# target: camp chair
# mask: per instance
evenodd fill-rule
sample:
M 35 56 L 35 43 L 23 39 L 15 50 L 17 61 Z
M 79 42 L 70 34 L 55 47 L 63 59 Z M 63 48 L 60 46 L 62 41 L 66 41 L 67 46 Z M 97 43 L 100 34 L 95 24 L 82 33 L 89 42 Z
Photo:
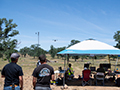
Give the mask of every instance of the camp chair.
M 91 86 L 92 84 L 92 80 L 90 78 L 91 74 L 91 70 L 87 70 L 89 69 L 85 70 L 82 71 L 83 75 L 82 86 L 85 86 L 87 84 Z
M 98 79 L 100 82 L 101 80 L 104 87 L 104 80 L 105 74 L 101 72 L 97 72 L 96 75 L 96 86 L 97 84 Z

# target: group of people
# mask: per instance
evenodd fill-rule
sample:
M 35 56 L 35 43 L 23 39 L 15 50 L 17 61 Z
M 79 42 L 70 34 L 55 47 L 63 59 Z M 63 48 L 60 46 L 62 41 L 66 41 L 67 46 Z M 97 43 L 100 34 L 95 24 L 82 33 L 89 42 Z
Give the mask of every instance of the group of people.
M 11 57 L 11 63 L 8 64 L 4 66 L 1 72 L 1 77 L 4 78 L 5 78 L 4 89 L 5 90 L 23 90 L 23 74 L 22 67 L 17 64 L 18 60 L 20 56 L 18 53 L 12 53 L 10 59 Z M 34 70 L 32 74 L 33 78 L 33 89 L 38 90 L 51 90 L 50 85 L 50 80 L 54 80 L 54 71 L 53 67 L 49 66 L 51 65 L 46 64 L 47 58 L 46 60 L 45 54 L 44 56 L 43 54 L 39 56 L 39 59 L 40 65 L 37 66 Z M 72 66 L 71 68 L 71 64 L 69 64 L 69 68 L 66 71 L 66 76 L 69 80 L 69 78 L 73 78 L 74 76 L 74 72 Z M 104 70 L 102 65 L 100 63 L 100 68 L 97 69 L 97 72 L 101 72 L 105 73 L 105 70 Z
M 84 79 L 91 79 L 89 78 L 93 75 L 91 75 L 91 70 L 89 70 L 86 66 L 82 72 L 83 78 Z M 99 68 L 97 68 L 96 73 L 94 75 L 94 83 L 96 81 L 96 77 L 97 73 L 103 73 L 105 77 L 107 74 L 106 72 L 105 74 L 105 68 L 104 70 L 102 63 L 101 65 L 100 63 Z
M 11 57 L 11 63 L 8 64 L 4 66 L 1 72 L 1 77 L 4 78 L 5 78 L 4 89 L 5 90 L 23 90 L 23 72 L 21 66 L 20 67 L 17 63 L 20 56 L 18 53 L 12 53 L 10 59 Z M 33 89 L 38 90 L 51 90 L 50 85 L 50 80 L 54 80 L 54 71 L 53 67 L 49 66 L 51 65 L 46 64 L 46 59 L 45 54 L 44 56 L 43 54 L 39 56 L 39 58 L 41 65 L 40 65 L 34 69 L 33 74 L 32 72 L 33 80 Z

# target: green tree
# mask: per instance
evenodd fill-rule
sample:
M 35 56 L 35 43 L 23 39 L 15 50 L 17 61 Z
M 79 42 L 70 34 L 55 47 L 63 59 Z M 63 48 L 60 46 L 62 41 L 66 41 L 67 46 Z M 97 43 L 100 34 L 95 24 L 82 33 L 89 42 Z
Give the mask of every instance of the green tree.
M 22 54 L 25 58 L 26 57 L 26 53 L 27 55 L 30 49 L 27 47 L 23 47 L 25 48 L 20 49 L 21 56 Z
M 78 61 L 76 59 L 80 59 L 79 58 L 79 56 L 72 56 L 73 57 L 71 58 L 76 60 L 74 61 Z
M 14 30 L 12 30 L 18 26 L 14 23 L 12 23 L 13 19 L 9 19 L 8 22 L 6 18 L 2 18 L 2 20 L 0 17 L 0 40 L 4 40 L 6 38 L 12 37 L 20 33 L 18 32 L 20 31 Z
M 2 43 L 2 47 L 4 50 L 2 52 L 5 56 L 7 60 L 10 60 L 10 55 L 14 52 L 19 52 L 15 49 L 16 47 L 16 45 L 18 41 L 15 39 L 11 40 L 10 37 L 6 42 L 5 39 Z
M 30 48 L 31 50 L 28 54 L 34 57 L 35 59 L 35 56 L 38 57 L 41 55 L 39 54 L 45 54 L 47 52 L 41 48 L 40 48 L 38 44 L 33 44 L 35 45 L 31 45 Z
M 37 57 L 38 47 L 36 44 L 30 46 L 30 52 L 29 50 L 28 55 L 33 56 L 35 58 L 36 55 Z
M 37 55 L 35 56 L 39 57 L 42 53 L 43 54 L 45 55 L 47 52 L 41 48 L 39 46 L 38 48 Z
M 57 48 L 57 53 L 61 51 L 66 49 L 66 47 L 59 47 L 61 48 Z M 63 55 L 61 55 L 57 54 L 57 58 L 59 58 L 59 56 L 62 57 L 63 60 Z
M 57 52 L 56 47 L 55 49 L 53 45 L 51 45 L 50 48 L 49 52 L 52 58 L 54 58 Z
M 115 40 L 117 42 L 115 47 L 119 48 L 120 50 L 120 31 L 117 31 L 113 37 Z
M 71 40 L 70 46 L 69 44 L 68 47 L 69 47 L 80 42 L 79 40 Z
M 25 58 L 26 54 L 27 54 L 34 57 L 35 59 L 35 57 L 39 57 L 41 53 L 42 54 L 46 54 L 47 52 L 41 48 L 37 46 L 39 45 L 38 44 L 34 44 L 29 47 L 25 47 L 20 49 L 21 56 L 22 54 Z
M 2 55 L 4 54 L 8 60 L 9 58 L 11 53 L 15 52 L 16 50 L 15 49 L 17 46 L 17 40 L 15 39 L 12 40 L 11 37 L 13 37 L 17 35 L 18 33 L 19 35 L 19 31 L 15 30 L 14 29 L 18 26 L 14 23 L 12 23 L 13 21 L 13 19 L 11 19 L 7 20 L 6 18 L 2 18 L 2 20 L 0 17 L 0 50 L 1 50 L 0 54 L 3 54 L 1 55 L 0 56 L 4 56 Z
M 68 47 L 69 47 L 76 44 L 80 42 L 79 40 L 71 40 L 70 46 L 69 44 Z M 80 58 L 77 56 L 73 56 L 71 57 L 75 59 L 76 62 L 76 59 Z M 70 56 L 69 57 L 70 59 Z

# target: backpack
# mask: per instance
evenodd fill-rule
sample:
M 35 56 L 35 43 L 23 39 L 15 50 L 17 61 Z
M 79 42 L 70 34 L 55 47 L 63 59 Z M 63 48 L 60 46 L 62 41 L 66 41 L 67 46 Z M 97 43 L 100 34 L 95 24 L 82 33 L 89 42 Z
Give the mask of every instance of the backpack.
M 120 78 L 117 78 L 116 83 L 117 86 L 120 87 Z
M 63 79 L 61 79 L 57 78 L 56 81 L 56 85 L 63 85 Z

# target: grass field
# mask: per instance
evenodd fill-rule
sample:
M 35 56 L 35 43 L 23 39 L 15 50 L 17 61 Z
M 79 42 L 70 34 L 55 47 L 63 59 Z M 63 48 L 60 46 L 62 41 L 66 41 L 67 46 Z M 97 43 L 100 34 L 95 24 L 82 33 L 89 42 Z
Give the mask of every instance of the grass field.
M 28 57 L 23 58 L 25 57 L 20 57 L 18 62 L 18 66 L 19 65 L 22 67 L 24 75 L 24 90 L 33 90 L 32 87 L 33 89 L 32 84 L 32 73 L 35 67 L 36 67 L 36 64 L 38 60 L 36 57 L 35 59 L 32 57 L 26 56 Z M 78 78 L 78 75 L 82 75 L 82 71 L 84 68 L 84 63 L 89 62 L 93 63 L 90 65 L 95 66 L 98 68 L 100 63 L 108 63 L 107 57 L 103 59 L 98 59 L 94 60 L 90 59 L 86 59 L 82 61 L 80 60 L 82 59 L 78 59 L 75 63 L 74 59 L 71 59 L 70 57 L 70 62 L 68 63 L 71 63 L 73 68 L 75 72 L 74 75 L 75 73 L 75 78 Z M 58 58 L 56 57 L 53 59 L 51 58 L 49 54 L 47 55 L 47 59 L 51 61 L 51 62 L 46 63 L 50 65 L 55 69 L 53 70 L 58 70 L 58 67 L 62 67 L 63 70 L 64 68 L 64 60 L 60 59 L 56 59 Z M 83 87 L 83 89 L 82 89 L 80 85 L 79 87 L 70 86 L 69 90 L 73 90 L 73 89 L 77 90 L 93 90 L 91 85 L 91 87 Z M 2 61 L 2 59 L 0 59 L 0 72 L 4 66 L 5 65 L 9 62 L 7 61 Z M 4 83 L 4 79 L 2 78 L 0 78 L 0 90 L 4 89 L 3 88 Z M 111 70 L 113 71 L 115 67 L 116 59 L 114 62 L 111 58 Z M 120 72 L 120 60 L 118 60 L 118 67 L 117 65 L 116 69 L 117 67 Z M 58 86 L 54 86 L 54 90 L 56 90 L 55 88 Z M 117 89 L 113 89 L 115 90 L 116 90 L 120 89 L 117 87 L 115 87 L 119 89 Z M 98 90 L 102 90 L 101 88 Z M 67 69 L 67 64 L 66 67 Z M 88 88 L 90 89 L 85 89 Z M 98 89 L 93 89 L 96 90 Z M 94 88 L 96 88 L 95 86 Z M 72 89 L 70 89 L 71 87 Z M 114 90 L 112 89 L 110 89 L 112 90 Z M 57 62 L 54 62 L 55 61 Z M 60 90 L 60 87 L 59 88 Z

